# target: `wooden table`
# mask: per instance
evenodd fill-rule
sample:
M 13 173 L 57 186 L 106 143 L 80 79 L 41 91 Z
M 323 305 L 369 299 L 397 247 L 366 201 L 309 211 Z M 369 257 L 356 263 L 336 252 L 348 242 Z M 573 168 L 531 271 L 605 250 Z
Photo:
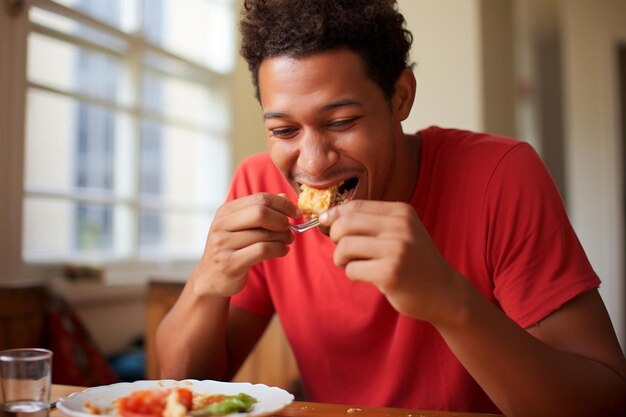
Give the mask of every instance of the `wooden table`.
M 398 408 L 376 407 L 350 406 L 344 405 L 320 403 L 295 401 L 280 411 L 272 415 L 276 417 L 299 417 L 320 416 L 329 417 L 333 416 L 372 417 L 476 417 L 493 417 L 496 415 L 490 414 L 467 413 L 432 411 Z M 74 392 L 83 390 L 83 387 L 60 385 L 53 385 L 51 392 L 51 400 L 55 401 Z M 66 416 L 57 409 L 50 412 L 50 417 L 64 417 Z

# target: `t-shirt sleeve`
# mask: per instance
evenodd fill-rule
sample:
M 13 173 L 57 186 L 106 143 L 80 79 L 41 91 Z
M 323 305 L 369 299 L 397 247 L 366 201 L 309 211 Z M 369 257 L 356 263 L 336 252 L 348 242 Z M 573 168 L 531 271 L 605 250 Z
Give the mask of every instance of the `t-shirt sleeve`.
M 573 298 L 600 285 L 600 280 L 593 270 L 568 218 L 560 195 L 550 175 L 539 157 L 530 145 L 521 143 L 511 149 L 500 161 L 491 178 L 485 195 L 487 238 L 486 261 L 494 278 L 494 294 L 504 312 L 522 327 L 528 327 L 538 322 Z
M 243 290 L 231 297 L 231 304 L 240 308 L 256 314 L 265 315 L 273 315 L 274 309 L 270 294 L 265 279 L 264 269 L 262 264 L 257 264 L 248 270 L 248 280 Z M 230 189 L 227 196 L 227 201 L 231 201 L 260 191 L 262 187 L 259 183 L 259 176 L 255 174 L 256 164 L 256 159 L 243 162 L 237 169 L 234 174 Z

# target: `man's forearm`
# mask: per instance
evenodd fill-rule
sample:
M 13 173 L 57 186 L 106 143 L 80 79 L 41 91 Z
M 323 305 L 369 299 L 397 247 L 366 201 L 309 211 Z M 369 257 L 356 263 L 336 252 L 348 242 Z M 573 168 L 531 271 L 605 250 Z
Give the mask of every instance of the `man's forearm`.
M 228 371 L 228 363 L 226 343 L 226 329 L 229 305 L 229 298 L 213 297 L 197 293 L 194 289 L 194 281 L 192 277 L 185 287 L 178 301 L 160 324 L 156 336 L 157 357 L 159 361 L 161 377 L 177 379 L 190 378 L 208 378 L 221 379 L 225 378 Z
M 508 318 L 504 314 L 471 289 L 466 296 L 471 307 L 468 312 L 458 315 L 459 321 L 436 326 L 452 350 L 465 367 L 502 411 L 508 416 L 523 416 L 527 417 L 548 415 L 552 417 L 560 416 L 597 415 L 622 415 L 626 410 L 626 381 L 616 370 L 598 360 L 556 349 L 537 339 Z

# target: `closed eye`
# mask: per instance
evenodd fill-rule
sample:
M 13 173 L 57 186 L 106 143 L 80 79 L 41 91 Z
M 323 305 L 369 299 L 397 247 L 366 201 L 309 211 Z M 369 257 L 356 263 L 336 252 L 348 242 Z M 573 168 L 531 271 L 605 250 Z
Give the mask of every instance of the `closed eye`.
M 292 128 L 288 127 L 290 128 L 280 128 L 270 129 L 270 135 L 281 139 L 289 139 L 295 137 L 298 132 L 298 128 Z
M 352 125 L 360 117 L 351 117 L 353 118 L 342 119 L 331 122 L 328 126 L 331 128 L 337 129 L 346 128 Z

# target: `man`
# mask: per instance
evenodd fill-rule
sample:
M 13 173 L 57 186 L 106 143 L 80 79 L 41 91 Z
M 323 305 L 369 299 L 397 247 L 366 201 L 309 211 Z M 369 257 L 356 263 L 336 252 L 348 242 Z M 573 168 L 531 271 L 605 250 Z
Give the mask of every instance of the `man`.
M 157 342 L 163 378 L 232 378 L 276 312 L 295 353 L 308 399 L 316 401 L 503 413 L 510 415 L 616 415 L 626 412 L 626 363 L 597 289 L 599 283 L 573 231 L 553 182 L 535 152 L 524 142 L 483 134 L 432 127 L 413 135 L 402 132 L 401 123 L 409 114 L 415 94 L 415 81 L 408 60 L 411 38 L 393 0 L 263 1 L 246 2 L 241 23 L 243 55 L 248 61 L 267 131 L 269 152 L 249 158 L 237 170 L 227 202 L 216 213 L 203 255 L 177 303 L 158 329 Z M 352 200 L 320 215 L 321 228 L 294 236 L 287 225 L 301 216 L 294 202 L 302 184 L 322 189 L 342 182 L 352 184 Z

